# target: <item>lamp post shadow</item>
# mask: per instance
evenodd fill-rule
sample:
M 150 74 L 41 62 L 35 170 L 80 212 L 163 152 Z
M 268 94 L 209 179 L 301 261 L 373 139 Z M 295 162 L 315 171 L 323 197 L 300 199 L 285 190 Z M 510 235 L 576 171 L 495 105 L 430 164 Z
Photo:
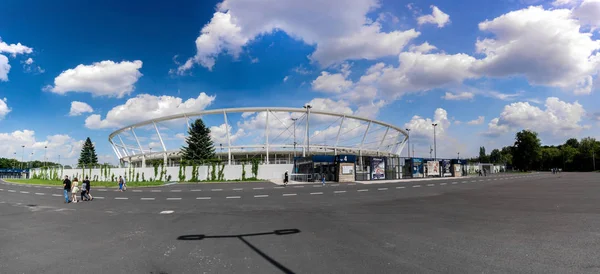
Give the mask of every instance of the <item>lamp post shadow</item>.
M 271 232 L 253 233 L 249 234 L 227 235 L 206 235 L 202 234 L 194 235 L 183 235 L 178 237 L 177 240 L 194 241 L 215 238 L 215 239 L 224 238 L 237 238 L 270 263 L 276 267 L 284 273 L 289 274 L 293 274 L 294 272 L 284 266 L 253 245 L 244 238 L 249 237 L 258 236 L 275 235 L 279 236 L 295 234 L 302 232 L 298 229 L 283 229 L 281 230 L 276 230 Z

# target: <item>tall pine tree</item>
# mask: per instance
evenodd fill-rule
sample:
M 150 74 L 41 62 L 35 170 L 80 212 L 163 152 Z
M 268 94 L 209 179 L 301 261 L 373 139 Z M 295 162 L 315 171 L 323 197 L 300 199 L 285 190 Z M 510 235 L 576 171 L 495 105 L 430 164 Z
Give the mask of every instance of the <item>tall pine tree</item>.
M 90 138 L 88 137 L 85 142 L 82 148 L 78 162 L 78 167 L 88 167 L 91 165 L 98 165 L 98 159 L 97 155 L 95 151 L 95 148 Z
M 211 159 L 215 159 L 215 149 L 212 141 L 210 137 L 210 129 L 206 127 L 201 119 L 196 119 L 188 131 L 188 135 L 189 135 L 186 139 L 187 146 L 182 147 L 182 157 L 184 160 L 199 161 Z

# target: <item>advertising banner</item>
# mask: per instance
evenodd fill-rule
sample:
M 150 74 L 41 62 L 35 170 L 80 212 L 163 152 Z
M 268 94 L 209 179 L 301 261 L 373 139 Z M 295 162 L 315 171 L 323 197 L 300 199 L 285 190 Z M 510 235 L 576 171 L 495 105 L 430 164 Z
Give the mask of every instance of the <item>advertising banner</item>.
M 437 161 L 430 161 L 428 162 L 427 163 L 427 176 L 439 176 L 440 174 L 439 162 Z
M 371 161 L 371 179 L 374 180 L 384 180 L 385 178 L 385 159 L 383 158 L 372 158 Z
M 448 176 L 452 176 L 451 163 L 451 161 L 449 160 L 442 160 L 442 173 L 444 177 Z

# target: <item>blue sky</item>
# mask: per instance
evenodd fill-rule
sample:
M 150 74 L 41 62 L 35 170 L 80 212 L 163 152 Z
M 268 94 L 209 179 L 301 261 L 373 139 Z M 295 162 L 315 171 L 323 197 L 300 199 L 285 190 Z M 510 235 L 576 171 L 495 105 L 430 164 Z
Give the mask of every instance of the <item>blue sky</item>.
M 545 144 L 559 144 L 569 137 L 599 136 L 600 106 L 598 79 L 600 38 L 596 29 L 600 24 L 600 2 L 595 0 L 523 1 L 419 1 L 333 0 L 326 3 L 319 1 L 256 1 L 251 6 L 240 0 L 212 1 L 21 1 L 7 0 L 0 3 L 0 56 L 0 96 L 0 129 L 1 157 L 22 156 L 21 146 L 26 145 L 25 158 L 42 159 L 45 145 L 50 159 L 56 161 L 60 154 L 64 163 L 75 163 L 82 140 L 89 136 L 95 143 L 103 161 L 117 162 L 107 140 L 108 134 L 119 127 L 161 114 L 173 114 L 179 111 L 239 107 L 280 106 L 299 107 L 308 102 L 320 104 L 323 109 L 336 109 L 412 128 L 416 153 L 426 156 L 432 138 L 431 121 L 440 122 L 438 156 L 476 155 L 479 146 L 494 148 L 510 144 L 516 131 L 526 127 L 538 131 Z M 260 124 L 260 116 L 237 117 L 230 134 L 239 133 L 239 143 L 257 139 L 250 132 Z M 182 125 L 168 125 L 168 143 L 176 148 L 181 140 L 173 136 L 184 131 Z M 78 108 L 70 115 L 73 102 L 85 103 L 92 109 Z M 178 107 L 178 100 L 193 100 L 189 109 Z M 148 141 L 156 140 L 148 130 Z M 152 105 L 160 101 L 168 106 Z M 426 42 L 436 49 L 423 47 Z M 222 126 L 216 119 L 212 126 Z

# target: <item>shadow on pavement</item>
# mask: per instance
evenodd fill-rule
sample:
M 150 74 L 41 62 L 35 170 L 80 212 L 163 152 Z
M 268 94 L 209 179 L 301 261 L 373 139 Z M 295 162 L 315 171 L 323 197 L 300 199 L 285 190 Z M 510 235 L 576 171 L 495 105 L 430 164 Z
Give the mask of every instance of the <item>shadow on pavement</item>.
M 272 232 L 254 233 L 249 234 L 227 235 L 206 235 L 202 234 L 194 235 L 183 235 L 176 238 L 179 240 L 188 240 L 186 241 L 201 240 L 215 238 L 237 238 L 239 239 L 254 251 L 273 265 L 285 273 L 295 273 L 278 262 L 247 241 L 244 237 L 275 235 L 280 236 L 294 234 L 302 232 L 298 229 L 284 229 L 282 230 L 276 230 Z

